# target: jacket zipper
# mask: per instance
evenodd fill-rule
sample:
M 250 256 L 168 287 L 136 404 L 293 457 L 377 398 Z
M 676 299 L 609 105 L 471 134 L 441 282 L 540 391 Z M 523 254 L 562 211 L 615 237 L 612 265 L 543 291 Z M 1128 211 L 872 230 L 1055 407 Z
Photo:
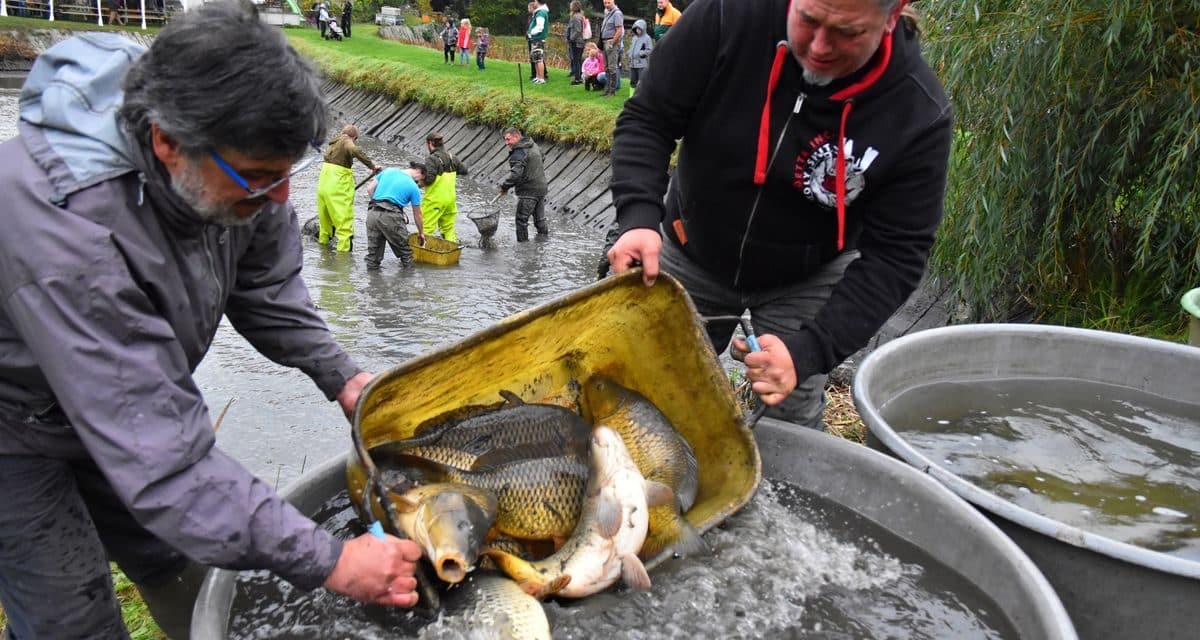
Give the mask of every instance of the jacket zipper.
M 739 249 L 739 255 L 733 283 L 735 287 L 740 286 L 743 261 L 750 233 L 763 191 L 766 185 L 766 180 L 758 187 Z M 786 121 L 777 139 L 766 167 L 768 176 L 791 123 L 794 117 L 799 114 L 807 95 L 801 91 L 797 97 L 793 110 Z
M 209 266 L 209 270 L 215 286 L 215 296 L 211 299 L 212 307 L 210 313 L 216 315 L 215 323 L 212 328 L 215 334 L 216 328 L 220 321 L 220 315 L 215 314 L 216 310 L 224 296 L 224 287 L 216 269 L 216 261 L 210 243 L 211 233 L 203 233 L 203 247 Z M 228 231 L 228 227 L 221 227 L 218 236 L 217 244 L 224 244 Z

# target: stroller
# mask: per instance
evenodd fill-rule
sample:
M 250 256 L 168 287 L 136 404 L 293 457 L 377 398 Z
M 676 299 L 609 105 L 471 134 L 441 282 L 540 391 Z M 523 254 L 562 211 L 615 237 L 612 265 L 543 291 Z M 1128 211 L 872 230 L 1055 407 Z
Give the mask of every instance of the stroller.
M 328 23 L 327 32 L 326 31 L 325 39 L 341 41 L 343 38 L 343 31 L 335 19 L 331 18 Z

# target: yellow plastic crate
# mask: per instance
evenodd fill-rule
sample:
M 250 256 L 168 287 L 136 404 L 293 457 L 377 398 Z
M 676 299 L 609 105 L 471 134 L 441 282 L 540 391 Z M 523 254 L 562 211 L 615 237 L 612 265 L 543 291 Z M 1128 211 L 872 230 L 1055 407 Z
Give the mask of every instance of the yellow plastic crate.
M 444 266 L 455 265 L 459 262 L 462 246 L 439 237 L 426 235 L 424 245 L 421 244 L 419 237 L 415 232 L 408 236 L 408 244 L 412 249 L 415 262 Z
M 412 436 L 420 424 L 461 407 L 500 403 L 499 390 L 512 391 L 528 402 L 546 402 L 578 410 L 580 384 L 597 372 L 643 394 L 661 410 L 693 448 L 699 462 L 699 492 L 685 518 L 703 533 L 740 509 L 751 498 L 761 479 L 761 463 L 756 443 L 735 398 L 733 387 L 711 346 L 691 300 L 676 280 L 663 273 L 649 289 L 642 284 L 640 268 L 619 276 L 610 277 L 560 298 L 513 315 L 482 331 L 380 373 L 364 391 L 354 414 L 353 429 L 365 448 Z M 346 475 L 353 500 L 361 500 L 370 461 L 364 461 L 352 447 Z M 669 556 L 669 550 L 645 563 L 649 569 Z M 377 501 L 371 503 L 377 518 L 386 518 Z

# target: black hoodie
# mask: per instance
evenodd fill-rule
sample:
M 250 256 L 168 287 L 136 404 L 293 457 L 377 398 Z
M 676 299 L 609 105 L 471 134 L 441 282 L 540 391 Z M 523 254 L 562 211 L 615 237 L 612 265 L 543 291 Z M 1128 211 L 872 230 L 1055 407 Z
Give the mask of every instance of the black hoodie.
M 845 250 L 858 249 L 862 257 L 852 263 L 824 308 L 796 334 L 783 335 L 800 379 L 829 370 L 864 345 L 919 284 L 942 212 L 952 122 L 950 104 L 933 72 L 921 58 L 918 38 L 903 19 L 864 68 L 823 88 L 805 83 L 798 63 L 787 48 L 786 19 L 791 0 L 697 0 L 656 48 L 654 61 L 618 119 L 614 137 L 612 191 L 620 229 L 664 227 L 667 237 L 723 284 L 745 290 L 760 290 L 799 281 Z M 676 175 L 668 187 L 667 165 L 676 140 L 681 138 Z M 845 163 L 837 161 L 839 137 L 847 150 Z M 835 194 L 845 192 L 841 213 Z

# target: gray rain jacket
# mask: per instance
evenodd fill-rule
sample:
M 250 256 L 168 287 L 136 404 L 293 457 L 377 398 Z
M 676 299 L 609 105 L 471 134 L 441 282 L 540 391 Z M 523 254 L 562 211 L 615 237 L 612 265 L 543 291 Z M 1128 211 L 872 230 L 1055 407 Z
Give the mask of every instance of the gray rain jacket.
M 59 43 L 37 59 L 20 96 L 19 136 L 0 145 L 0 230 L 0 453 L 95 461 L 138 522 L 196 562 L 229 568 L 267 568 L 304 589 L 320 586 L 338 560 L 342 544 L 293 508 L 231 457 L 216 448 L 212 422 L 192 374 L 209 348 L 222 315 L 262 353 L 277 363 L 302 369 L 331 400 L 359 369 L 334 341 L 312 305 L 302 276 L 297 218 L 290 205 L 269 204 L 247 227 L 206 225 L 172 194 L 168 176 L 147 148 L 128 137 L 116 118 L 124 72 L 144 49 L 116 34 L 87 34 Z

